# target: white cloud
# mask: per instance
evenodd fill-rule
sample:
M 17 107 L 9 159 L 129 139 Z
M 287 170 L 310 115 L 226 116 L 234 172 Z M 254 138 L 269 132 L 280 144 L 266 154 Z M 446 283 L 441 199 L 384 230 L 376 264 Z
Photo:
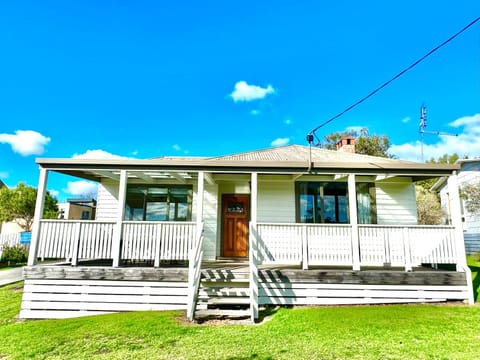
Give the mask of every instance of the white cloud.
M 409 123 L 411 120 L 411 118 L 407 116 L 402 119 L 401 120 L 402 123 Z
M 0 178 L 5 179 L 9 177 L 9 173 L 5 171 L 1 171 L 3 172 L 0 172 Z
M 260 111 L 256 109 L 252 110 L 250 112 L 251 115 L 259 115 L 260 113 Z
M 65 193 L 78 196 L 82 196 L 87 195 L 96 194 L 98 189 L 98 184 L 89 181 L 83 180 L 79 180 L 81 181 L 77 181 L 67 182 L 67 188 L 62 190 L 65 192 Z
M 43 154 L 45 150 L 44 147 L 49 143 L 51 139 L 35 131 L 31 130 L 18 130 L 13 134 L 0 134 L 0 143 L 5 143 L 9 144 L 14 152 L 18 153 L 23 156 L 34 155 L 39 155 Z
M 292 124 L 292 120 L 290 119 L 285 119 L 284 122 L 285 125 L 291 125 Z
M 71 157 L 74 159 L 129 159 L 128 157 L 120 156 L 121 155 L 116 155 L 100 149 L 95 149 L 97 150 L 87 150 L 85 153 L 81 154 L 75 154 Z
M 173 145 L 172 146 L 172 147 L 175 151 L 180 152 L 182 152 L 184 154 L 188 154 L 190 150 L 184 149 L 180 146 L 181 145 L 175 144 Z
M 344 129 L 346 130 L 344 131 L 348 132 L 352 132 L 360 134 L 363 129 L 366 129 L 366 126 L 350 126 Z
M 238 81 L 235 85 L 235 89 L 230 95 L 234 102 L 245 101 L 250 101 L 259 99 L 263 99 L 266 95 L 274 93 L 275 89 L 270 85 L 265 88 L 255 85 L 250 85 L 245 81 Z
M 275 146 L 273 147 L 280 146 L 284 146 L 288 144 L 290 140 L 289 138 L 277 138 L 271 142 L 271 146 Z
M 454 134 L 458 133 L 458 136 L 426 134 L 424 138 L 434 136 L 439 137 L 436 143 L 423 145 L 423 159 L 428 160 L 432 158 L 436 159 L 446 154 L 450 154 L 457 153 L 460 157 L 467 156 L 472 158 L 480 156 L 480 141 L 478 141 L 480 134 L 480 114 L 475 114 L 477 115 L 462 117 L 448 124 L 450 126 L 457 129 L 452 129 L 451 133 Z M 389 152 L 397 156 L 401 159 L 416 161 L 421 161 L 422 147 L 422 143 L 418 140 L 413 142 L 391 146 Z M 458 129 L 463 126 L 463 129 Z
M 458 119 L 448 124 L 451 126 L 457 128 L 461 126 L 465 126 L 465 130 L 469 131 L 473 131 L 477 134 L 480 133 L 480 114 L 476 114 L 472 116 L 466 116 Z
M 60 193 L 59 192 L 59 191 L 52 189 L 50 190 L 48 190 L 51 196 L 52 196 L 58 199 Z

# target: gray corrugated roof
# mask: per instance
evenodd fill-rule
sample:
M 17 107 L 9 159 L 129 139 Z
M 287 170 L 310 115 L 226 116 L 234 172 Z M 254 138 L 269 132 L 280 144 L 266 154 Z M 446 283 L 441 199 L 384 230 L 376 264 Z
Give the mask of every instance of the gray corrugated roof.
M 285 162 L 294 161 L 303 161 L 308 162 L 310 149 L 309 146 L 293 145 L 279 147 L 266 149 L 210 158 L 208 160 L 223 161 L 248 161 L 252 162 L 273 161 Z M 365 163 L 398 164 L 402 163 L 409 164 L 416 164 L 413 162 L 387 158 L 377 157 L 366 155 L 335 151 L 312 147 L 311 150 L 311 158 L 312 162 L 319 163 L 325 162 L 330 163 L 335 162 L 360 164 Z
M 343 172 L 387 174 L 411 174 L 417 176 L 445 176 L 458 169 L 459 165 L 417 163 L 401 160 L 327 150 L 314 147 L 295 145 L 286 146 L 215 157 L 163 157 L 145 160 L 135 159 L 41 159 L 37 159 L 37 163 L 45 168 L 76 176 L 80 172 L 95 174 L 100 174 L 106 171 L 119 171 L 120 169 L 142 171 L 149 169 L 171 171 L 196 171 L 203 170 L 213 172 L 232 172 L 295 173 L 309 171 L 320 173 L 334 173 Z M 311 160 L 309 155 L 311 150 Z

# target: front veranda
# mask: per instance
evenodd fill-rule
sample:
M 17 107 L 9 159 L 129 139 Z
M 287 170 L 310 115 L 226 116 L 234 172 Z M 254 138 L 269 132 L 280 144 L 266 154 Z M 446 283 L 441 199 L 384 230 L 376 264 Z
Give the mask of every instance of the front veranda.
M 336 224 L 312 224 L 250 223 L 251 239 L 250 252 L 256 264 L 299 265 L 305 270 L 312 266 L 360 269 L 369 267 L 395 268 L 407 271 L 423 265 L 433 266 L 457 264 L 458 260 L 454 226 L 429 226 L 415 225 L 403 226 L 381 225 L 357 225 L 355 230 L 352 225 Z M 143 222 L 121 221 L 121 247 L 119 260 L 113 261 L 113 240 L 117 224 L 113 222 L 76 220 L 41 220 L 36 258 L 40 260 L 59 259 L 76 267 L 80 261 L 106 260 L 102 263 L 112 266 L 145 266 L 158 267 L 189 260 L 193 249 L 201 242 L 202 225 L 195 222 Z M 353 243 L 354 239 L 358 239 L 358 244 Z
M 465 262 L 459 205 L 452 201 L 452 225 L 440 226 L 357 224 L 357 217 L 355 174 L 342 175 L 348 178 L 349 224 L 272 223 L 258 222 L 258 172 L 251 172 L 249 176 L 251 211 L 249 226 L 248 255 L 249 293 L 252 319 L 258 318 L 259 302 L 267 303 L 276 296 L 280 304 L 286 298 L 278 295 L 276 289 L 262 287 L 267 281 L 262 281 L 263 271 L 270 266 L 286 269 L 293 267 L 307 272 L 330 268 L 333 274 L 340 269 L 348 269 L 352 272 L 364 272 L 379 269 L 400 272 L 412 272 L 438 268 L 464 273 L 466 283 L 461 286 L 462 295 L 456 297 L 472 301 L 471 293 L 467 288 L 471 282 Z M 210 183 L 215 180 L 211 173 L 196 172 L 196 221 L 124 221 L 126 189 L 129 177 L 127 170 L 121 169 L 115 174 L 118 181 L 118 204 L 114 221 L 50 220 L 40 219 L 48 170 L 42 167 L 39 185 L 36 217 L 34 225 L 27 275 L 35 279 L 35 264 L 40 259 L 61 259 L 73 266 L 82 265 L 82 277 L 88 279 L 88 264 L 93 264 L 91 272 L 95 272 L 101 259 L 103 268 L 144 267 L 155 269 L 165 269 L 172 266 L 184 267 L 188 272 L 182 272 L 184 287 L 181 291 L 187 304 L 182 305 L 190 318 L 194 317 L 195 307 L 201 275 L 204 244 L 204 182 Z M 349 285 L 335 284 L 350 292 L 368 290 L 368 284 L 354 285 L 355 280 Z M 455 175 L 451 175 L 449 181 L 452 197 L 458 201 L 458 189 Z M 123 280 L 120 272 L 111 272 L 107 280 Z M 436 283 L 437 290 L 445 291 L 448 284 Z M 171 178 L 180 178 L 184 172 L 177 172 Z M 59 275 L 57 281 L 65 280 L 65 275 Z M 315 290 L 333 292 L 328 288 Z M 147 280 L 139 276 L 136 281 Z M 424 279 L 420 283 L 430 283 Z

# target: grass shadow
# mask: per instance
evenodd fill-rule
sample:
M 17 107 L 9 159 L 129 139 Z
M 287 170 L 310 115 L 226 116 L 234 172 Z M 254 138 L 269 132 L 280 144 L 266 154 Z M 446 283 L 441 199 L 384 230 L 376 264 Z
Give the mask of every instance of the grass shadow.
M 261 323 L 267 320 L 268 320 L 276 314 L 280 308 L 279 306 L 266 306 L 265 308 L 260 311 L 259 312 L 259 316 L 257 320 L 256 319 L 256 323 Z
M 469 266 L 470 269 L 472 273 L 472 283 L 474 300 L 475 302 L 479 299 L 478 298 L 480 287 L 480 267 L 478 266 Z

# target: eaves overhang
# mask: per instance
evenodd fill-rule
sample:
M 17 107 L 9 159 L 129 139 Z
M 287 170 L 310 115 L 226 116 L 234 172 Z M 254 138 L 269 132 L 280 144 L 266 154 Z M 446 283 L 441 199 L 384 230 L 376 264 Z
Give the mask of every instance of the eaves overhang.
M 115 178 L 121 170 L 148 174 L 162 171 L 171 174 L 189 174 L 201 171 L 216 173 L 249 173 L 254 172 L 276 174 L 296 174 L 300 173 L 323 174 L 348 173 L 371 175 L 376 174 L 385 174 L 393 176 L 411 176 L 415 181 L 426 178 L 448 176 L 461 167 L 457 164 L 430 164 L 407 162 L 381 162 L 313 162 L 309 165 L 306 161 L 237 161 L 202 158 L 194 159 L 190 158 L 186 161 L 181 159 L 151 159 L 147 160 L 131 159 L 111 159 L 107 160 L 43 158 L 38 158 L 36 161 L 39 166 L 46 169 L 65 174 L 97 181 L 105 177 Z

